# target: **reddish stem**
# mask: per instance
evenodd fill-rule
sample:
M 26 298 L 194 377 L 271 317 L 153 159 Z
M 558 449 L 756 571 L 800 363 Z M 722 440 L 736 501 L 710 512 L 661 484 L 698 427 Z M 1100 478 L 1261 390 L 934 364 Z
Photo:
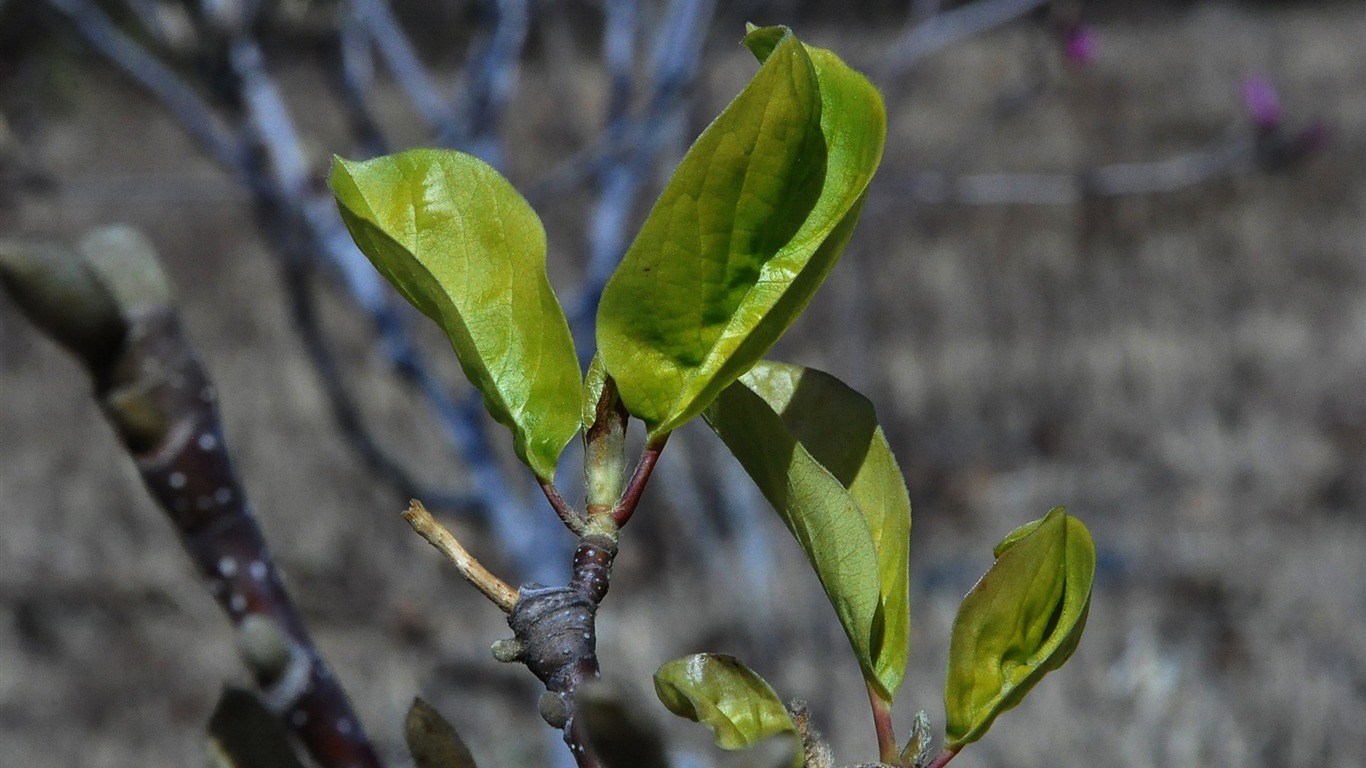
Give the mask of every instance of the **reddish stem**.
M 958 753 L 959 749 L 946 749 L 927 764 L 924 768 L 942 768 L 954 758 Z
M 655 465 L 667 442 L 670 433 L 664 433 L 648 442 L 628 484 L 612 513 L 613 519 L 618 527 L 624 526 L 633 514 L 647 485 Z
M 538 482 L 544 494 L 557 515 L 571 533 L 581 537 L 585 531 L 585 522 L 582 516 L 566 502 L 552 480 L 538 478 Z
M 896 764 L 900 758 L 897 746 L 892 717 L 892 703 L 881 696 L 869 680 L 866 685 L 873 716 L 874 725 L 877 733 L 880 761 L 890 765 Z

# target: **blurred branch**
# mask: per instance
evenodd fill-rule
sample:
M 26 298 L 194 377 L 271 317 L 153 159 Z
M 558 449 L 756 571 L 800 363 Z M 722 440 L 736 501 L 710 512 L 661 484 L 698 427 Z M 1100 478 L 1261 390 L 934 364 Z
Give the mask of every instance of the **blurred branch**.
M 906 29 L 887 51 L 877 79 L 884 84 L 899 76 L 924 59 L 955 43 L 1006 23 L 1050 2 L 1052 0 L 976 0 L 946 11 L 938 10 L 939 3 L 932 4 L 935 11 L 926 18 L 915 7 Z
M 466 76 L 458 100 L 458 114 L 464 115 L 464 125 L 452 126 L 456 130 L 440 133 L 438 139 L 446 146 L 458 147 L 485 160 L 496 167 L 503 166 L 501 143 L 497 133 L 508 104 L 515 90 L 520 70 L 519 60 L 527 37 L 530 21 L 529 0 L 493 0 L 494 29 L 484 44 L 476 48 L 465 67 Z
M 231 138 L 209 106 L 172 72 L 115 29 L 110 19 L 85 0 L 51 0 L 99 52 L 168 107 L 176 119 L 251 190 L 257 214 L 281 258 L 292 315 L 344 434 L 369 466 L 406 496 L 422 497 L 437 507 L 452 504 L 485 514 L 522 572 L 546 576 L 545 548 L 554 540 L 526 535 L 538 527 L 496 460 L 486 430 L 484 414 L 476 402 L 456 402 L 430 370 L 376 272 L 351 241 L 328 195 L 316 193 L 301 139 L 257 43 L 239 29 L 227 42 L 225 66 L 234 76 L 214 81 L 224 102 L 244 110 L 245 136 Z M 424 396 L 471 474 L 473 491 L 464 495 L 420 487 L 406 469 L 379 446 L 360 418 L 360 408 L 342 382 L 341 371 L 318 324 L 310 292 L 308 256 L 320 258 L 338 273 L 352 298 L 367 313 L 394 370 Z M 407 40 L 385 24 L 393 20 L 380 0 L 364 2 L 381 52 L 388 51 L 390 65 L 401 59 Z
M 375 65 L 370 36 L 365 26 L 365 19 L 355 2 L 343 9 L 338 29 L 337 50 L 339 65 L 334 72 L 333 81 L 338 87 L 351 130 L 367 155 L 375 156 L 389 152 L 389 145 L 372 110 L 369 98 L 375 75 Z
M 148 492 L 164 511 L 217 601 L 240 634 L 266 634 L 271 651 L 260 653 L 261 643 L 248 642 L 244 658 L 255 672 L 264 703 L 325 768 L 379 768 L 379 762 L 345 696 L 318 653 L 282 583 L 227 450 L 215 389 L 197 358 L 170 297 L 170 289 L 149 243 L 131 230 L 115 227 L 99 231 L 82 242 L 80 255 L 62 249 L 0 248 L 0 276 L 29 318 L 82 361 L 94 381 L 96 399 L 137 466 Z
M 359 19 L 388 70 L 435 134 L 440 137 L 461 135 L 461 130 L 456 114 L 433 82 L 385 0 L 351 0 L 349 13 Z
M 116 27 L 111 19 L 90 0 L 47 0 L 48 4 L 68 18 L 77 32 L 97 51 L 108 59 L 127 76 L 154 96 L 203 149 L 221 165 L 233 171 L 239 171 L 246 163 L 246 149 L 240 138 L 226 129 L 205 101 L 172 70 L 164 65 Z
M 1111 164 L 1073 173 L 987 173 L 956 176 L 934 172 L 916 172 L 892 177 L 883 183 L 880 205 L 892 205 L 906 201 L 927 204 L 992 205 L 1025 204 L 1056 205 L 1077 204 L 1091 199 L 1143 194 L 1167 193 L 1256 169 L 1253 142 L 1239 139 L 1206 149 L 1154 162 Z

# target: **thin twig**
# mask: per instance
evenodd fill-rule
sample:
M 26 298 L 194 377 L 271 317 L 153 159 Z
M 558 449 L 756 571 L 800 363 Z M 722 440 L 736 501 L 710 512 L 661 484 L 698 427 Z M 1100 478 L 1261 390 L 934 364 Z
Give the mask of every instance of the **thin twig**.
M 413 529 L 446 557 L 454 566 L 459 574 L 505 613 L 511 613 L 518 600 L 518 592 L 487 569 L 467 551 L 450 530 L 434 519 L 420 501 L 412 500 L 409 507 L 403 512 L 403 516 Z

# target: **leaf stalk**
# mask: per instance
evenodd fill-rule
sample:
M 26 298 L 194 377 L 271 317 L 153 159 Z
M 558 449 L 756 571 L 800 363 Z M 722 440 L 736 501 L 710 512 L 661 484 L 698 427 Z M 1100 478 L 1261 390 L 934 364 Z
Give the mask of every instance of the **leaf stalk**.
M 925 768 L 942 768 L 954 758 L 958 753 L 959 749 L 945 749 L 925 766 Z
M 900 758 L 892 716 L 892 701 L 882 697 L 871 680 L 865 680 L 873 717 L 873 722 L 876 730 L 879 750 L 879 758 L 881 762 L 891 765 L 897 764 Z
M 655 465 L 667 442 L 670 433 L 667 432 L 650 440 L 646 445 L 641 458 L 621 498 L 612 512 L 612 518 L 618 527 L 624 526 L 634 512 L 653 471 Z

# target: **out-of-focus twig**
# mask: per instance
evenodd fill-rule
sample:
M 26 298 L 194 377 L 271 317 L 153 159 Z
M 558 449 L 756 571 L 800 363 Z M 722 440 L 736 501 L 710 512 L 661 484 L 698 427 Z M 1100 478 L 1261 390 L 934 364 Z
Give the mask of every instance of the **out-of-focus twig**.
M 120 30 L 107 15 L 89 0 L 48 0 L 49 4 L 69 19 L 73 26 L 91 46 L 141 87 L 147 90 L 170 111 L 177 121 L 211 157 L 228 169 L 237 171 L 246 164 L 245 147 L 241 140 L 225 127 L 206 102 L 183 80 Z
M 386 0 L 351 0 L 349 11 L 361 20 L 386 67 L 436 136 L 455 136 L 461 133 L 456 114 L 442 94 L 442 90 L 434 83 L 406 35 L 401 28 Z
M 874 209 L 906 202 L 929 204 L 988 205 L 1064 205 L 1080 203 L 1091 199 L 1142 194 L 1168 193 L 1256 168 L 1251 140 L 1235 140 L 1203 150 L 1153 162 L 1111 164 L 1073 173 L 990 173 L 958 175 L 930 172 L 917 172 L 883 179 Z
M 496 167 L 503 165 L 502 145 L 497 132 L 508 104 L 515 90 L 520 71 L 519 61 L 530 26 L 530 0 L 493 0 L 493 29 L 484 44 L 473 52 L 465 67 L 465 78 L 457 100 L 457 113 L 463 116 L 463 125 L 455 125 L 455 131 L 443 132 L 438 137 L 442 144 L 458 148 L 480 157 Z
M 891 82 L 920 61 L 957 42 L 1006 23 L 1050 2 L 1052 0 L 976 0 L 945 11 L 936 12 L 926 18 L 914 13 L 907 28 L 887 51 L 877 79 L 884 83 Z

